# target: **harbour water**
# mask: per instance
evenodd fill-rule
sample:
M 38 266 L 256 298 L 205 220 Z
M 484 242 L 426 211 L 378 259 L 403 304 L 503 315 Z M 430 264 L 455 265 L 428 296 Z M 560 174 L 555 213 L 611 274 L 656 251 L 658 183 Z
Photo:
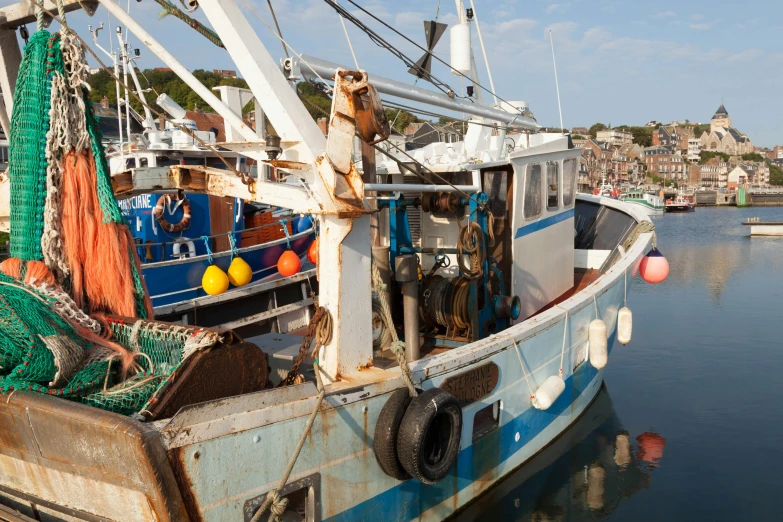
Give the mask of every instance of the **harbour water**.
M 772 221 L 783 219 L 783 208 L 699 208 L 695 213 L 654 217 L 660 248 L 670 261 L 671 273 L 667 281 L 653 287 L 636 278 L 628 302 L 634 317 L 633 341 L 626 347 L 615 343 L 607 369 L 605 389 L 575 426 L 540 455 L 459 515 L 457 520 L 563 521 L 567 520 L 692 521 L 780 520 L 783 504 L 779 464 L 783 461 L 781 407 L 783 400 L 781 337 L 783 330 L 783 238 L 749 238 L 747 228 L 739 224 L 750 216 Z

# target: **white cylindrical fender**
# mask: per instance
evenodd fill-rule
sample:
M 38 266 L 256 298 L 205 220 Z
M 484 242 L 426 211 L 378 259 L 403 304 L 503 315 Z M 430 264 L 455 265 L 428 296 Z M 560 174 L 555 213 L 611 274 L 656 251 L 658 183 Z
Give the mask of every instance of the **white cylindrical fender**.
M 172 244 L 172 251 L 173 257 L 181 257 L 181 249 L 182 245 L 186 245 L 188 249 L 187 252 L 186 257 L 192 258 L 196 256 L 196 252 L 195 245 L 193 241 L 186 238 L 181 238 L 181 240 L 177 241 Z
M 548 377 L 540 387 L 536 391 L 531 402 L 535 408 L 541 410 L 547 410 L 557 399 L 561 395 L 565 389 L 565 381 L 559 376 L 556 375 Z
M 607 326 L 603 320 L 597 319 L 591 322 L 589 326 L 589 359 L 591 364 L 597 369 L 601 369 L 605 367 L 608 361 L 608 349 Z
M 626 345 L 632 340 L 632 313 L 630 309 L 625 306 L 618 311 L 617 330 L 617 339 L 622 345 Z
M 451 58 L 451 66 L 455 75 L 457 71 L 469 76 L 471 72 L 471 35 L 470 26 L 466 23 L 461 23 L 453 26 L 450 30 Z

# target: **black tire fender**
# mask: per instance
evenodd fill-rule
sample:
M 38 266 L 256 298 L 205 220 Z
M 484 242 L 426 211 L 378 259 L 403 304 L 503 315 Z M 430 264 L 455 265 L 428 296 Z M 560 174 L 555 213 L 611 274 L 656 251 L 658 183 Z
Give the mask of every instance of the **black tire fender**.
M 397 454 L 402 467 L 413 477 L 426 484 L 434 484 L 446 477 L 455 463 L 459 454 L 462 425 L 462 410 L 456 397 L 439 388 L 432 388 L 412 399 L 403 417 L 397 438 Z
M 381 410 L 375 428 L 373 446 L 376 459 L 382 470 L 388 475 L 398 480 L 407 480 L 411 477 L 402 466 L 397 455 L 397 442 L 399 427 L 411 399 L 407 387 L 394 391 Z

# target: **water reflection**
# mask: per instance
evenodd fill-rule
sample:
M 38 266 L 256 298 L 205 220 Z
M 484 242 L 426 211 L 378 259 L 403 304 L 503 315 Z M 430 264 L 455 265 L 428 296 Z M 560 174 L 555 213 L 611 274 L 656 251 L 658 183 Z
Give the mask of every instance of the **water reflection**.
M 487 521 L 506 520 L 540 522 L 602 519 L 613 513 L 624 500 L 650 485 L 653 469 L 660 465 L 664 453 L 665 439 L 657 433 L 647 432 L 635 436 L 625 431 L 614 410 L 609 394 L 604 386 L 588 410 L 575 424 L 548 447 L 506 479 L 453 519 L 461 521 Z

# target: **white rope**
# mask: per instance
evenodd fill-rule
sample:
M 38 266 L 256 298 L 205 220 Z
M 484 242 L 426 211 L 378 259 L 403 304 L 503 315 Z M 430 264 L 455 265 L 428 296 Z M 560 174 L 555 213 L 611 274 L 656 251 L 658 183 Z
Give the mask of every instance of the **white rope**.
M 517 343 L 512 338 L 513 348 L 519 361 L 523 374 L 526 383 L 530 393 L 530 398 L 533 398 L 535 395 L 530 385 L 525 367 L 518 349 Z
M 600 319 L 600 317 L 597 305 L 597 299 L 595 294 L 593 294 L 594 300 L 594 307 L 595 311 L 596 319 Z
M 37 31 L 40 31 L 44 29 L 44 13 L 42 9 L 38 6 L 37 6 L 35 11 L 36 13 L 36 27 Z
M 559 374 L 562 379 L 563 376 L 563 370 L 564 354 L 568 329 L 568 325 L 569 313 L 566 308 L 566 313 L 564 323 L 564 328 L 563 339 L 562 343 L 560 365 Z
M 357 70 L 359 69 L 359 65 L 352 45 L 343 16 L 337 12 L 344 31 L 349 48 L 355 64 Z M 339 5 L 339 2 L 336 0 L 335 3 Z

